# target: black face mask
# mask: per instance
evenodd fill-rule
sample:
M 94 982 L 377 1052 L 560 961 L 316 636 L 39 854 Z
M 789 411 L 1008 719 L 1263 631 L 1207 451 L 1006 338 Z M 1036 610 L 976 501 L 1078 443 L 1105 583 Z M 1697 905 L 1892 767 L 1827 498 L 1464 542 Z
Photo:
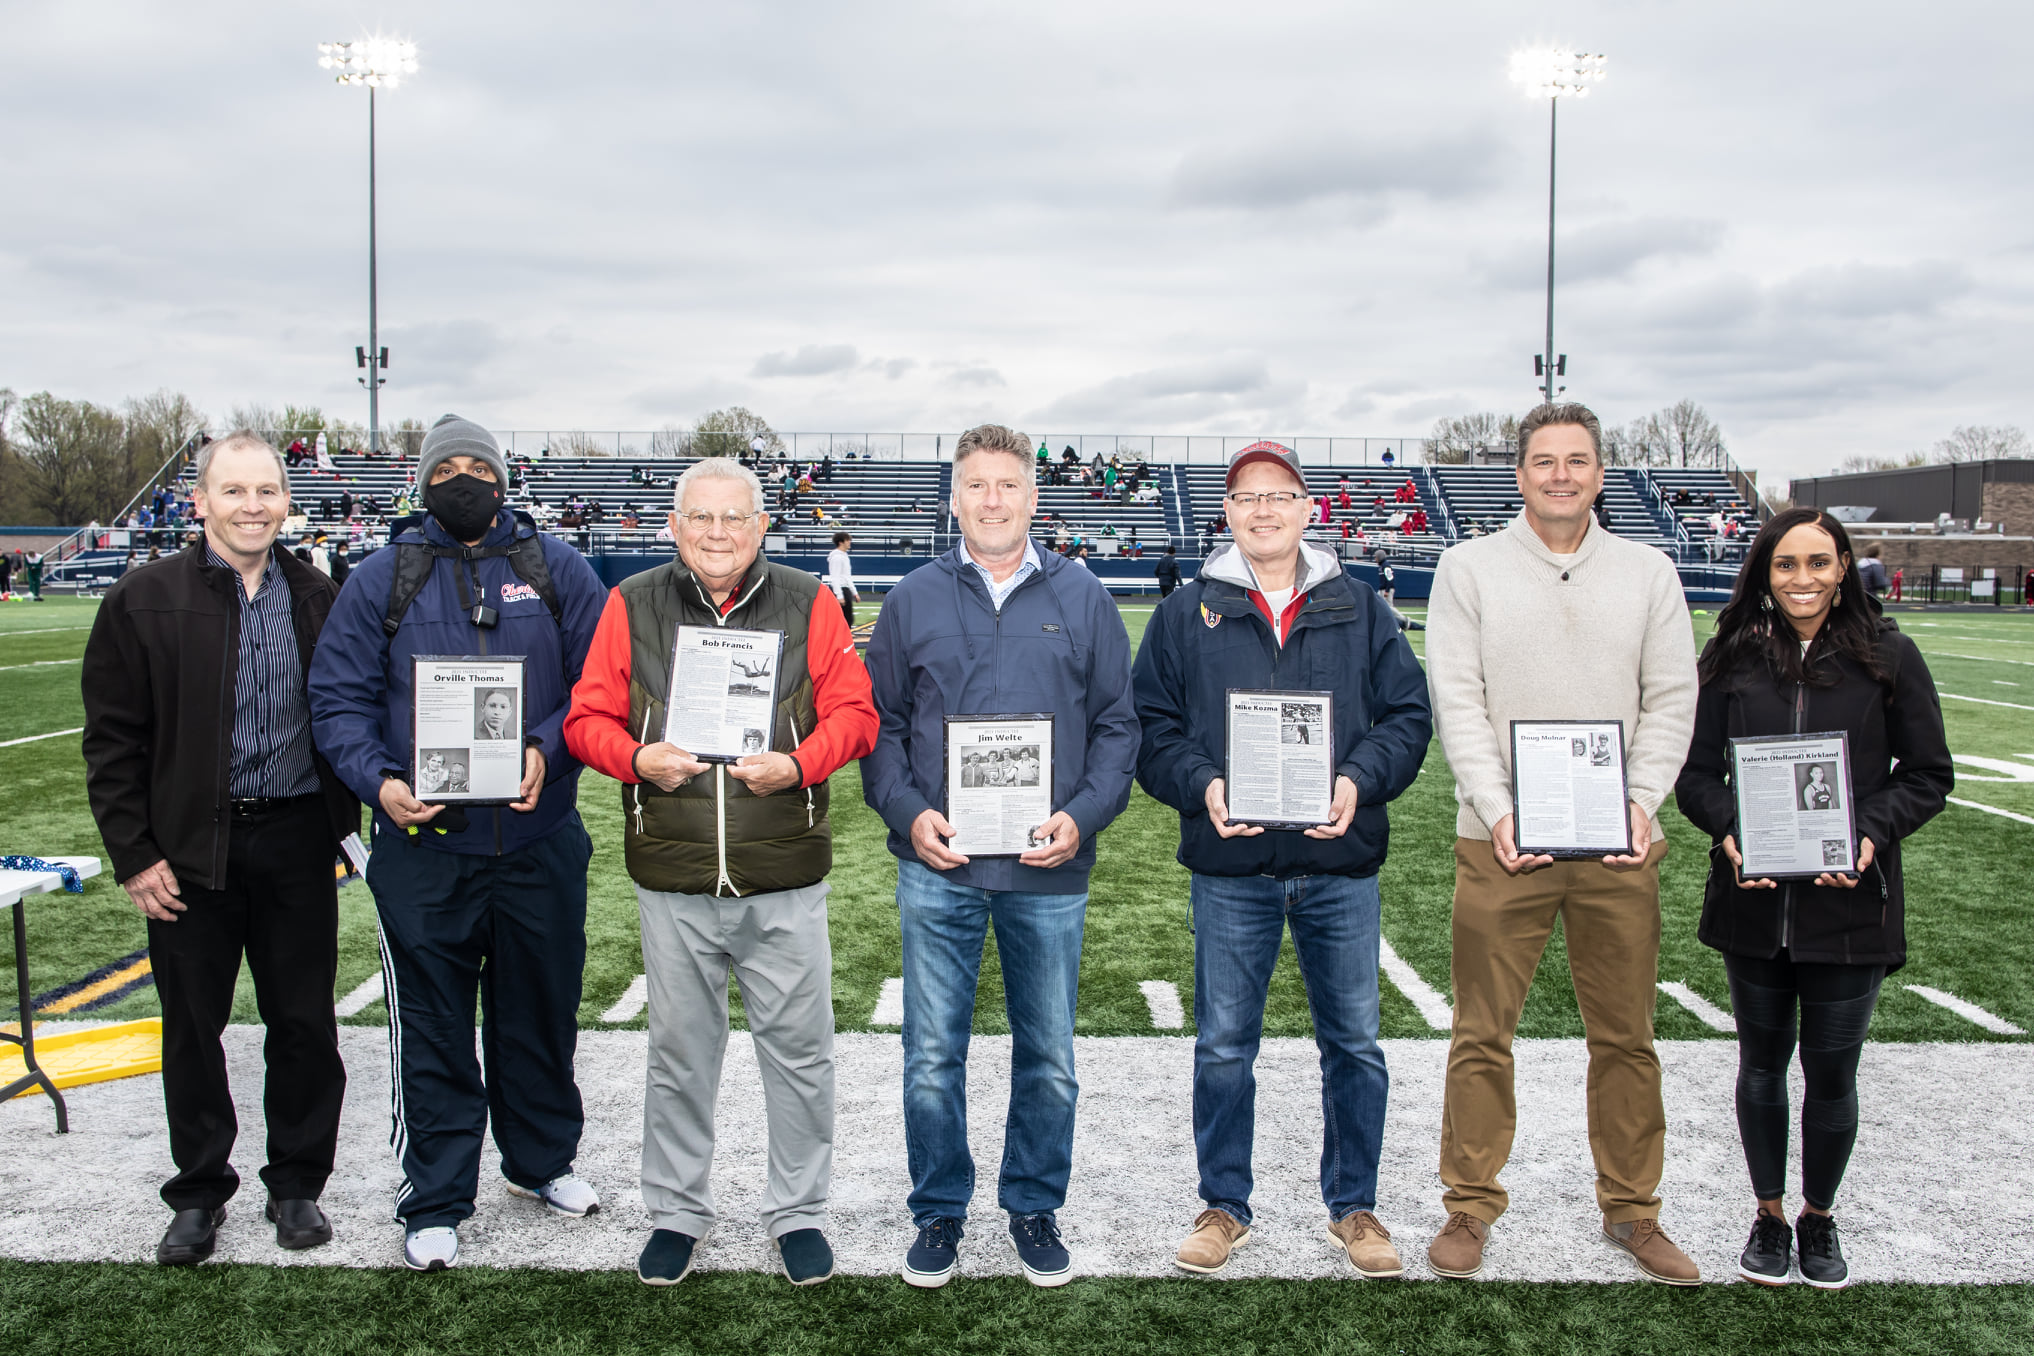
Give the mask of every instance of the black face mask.
M 462 473 L 428 485 L 423 496 L 423 506 L 455 539 L 463 543 L 480 539 L 495 522 L 503 503 L 503 492 L 498 483 Z

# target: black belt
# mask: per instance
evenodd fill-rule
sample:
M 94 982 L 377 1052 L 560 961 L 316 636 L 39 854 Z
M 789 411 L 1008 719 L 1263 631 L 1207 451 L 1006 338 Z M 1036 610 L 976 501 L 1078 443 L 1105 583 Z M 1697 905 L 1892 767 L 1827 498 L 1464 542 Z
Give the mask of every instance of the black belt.
M 247 818 L 258 817 L 279 813 L 318 799 L 318 795 L 313 793 L 304 796 L 290 797 L 237 797 L 230 800 L 231 813 L 236 817 Z

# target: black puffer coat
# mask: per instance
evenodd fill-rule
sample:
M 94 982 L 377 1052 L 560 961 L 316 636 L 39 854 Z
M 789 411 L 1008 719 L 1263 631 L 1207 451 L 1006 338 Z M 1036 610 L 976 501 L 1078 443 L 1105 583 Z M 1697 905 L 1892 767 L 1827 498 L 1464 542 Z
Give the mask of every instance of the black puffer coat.
M 1701 686 L 1690 754 L 1674 789 L 1681 811 L 1714 841 L 1698 937 L 1720 952 L 1765 959 L 1785 948 L 1797 962 L 1902 965 L 1906 958 L 1900 842 L 1941 811 L 1955 782 L 1936 689 L 1918 648 L 1888 619 L 1881 619 L 1877 654 L 1894 681 L 1885 687 L 1854 661 L 1821 648 L 1810 652 L 1812 675 L 1836 680 L 1828 686 L 1781 684 L 1763 662 Z M 1808 880 L 1783 881 L 1777 890 L 1740 888 L 1720 841 L 1738 832 L 1730 769 L 1730 739 L 1840 730 L 1848 734 L 1857 829 L 1874 847 L 1875 859 L 1854 889 L 1821 887 Z

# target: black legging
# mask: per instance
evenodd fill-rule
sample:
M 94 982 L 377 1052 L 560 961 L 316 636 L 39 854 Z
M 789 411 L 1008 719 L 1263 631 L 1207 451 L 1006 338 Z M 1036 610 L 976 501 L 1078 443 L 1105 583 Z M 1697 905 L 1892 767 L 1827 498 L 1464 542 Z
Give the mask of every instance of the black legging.
M 1803 1194 L 1808 1205 L 1824 1212 L 1831 1210 L 1857 1135 L 1858 1116 L 1856 1077 L 1863 1043 L 1885 973 L 1885 966 L 1794 963 L 1785 951 L 1768 960 L 1725 955 L 1741 1059 L 1736 1087 L 1736 1111 L 1755 1197 L 1765 1201 L 1783 1196 L 1788 1136 L 1788 1069 L 1797 1041 L 1796 1010 L 1805 1090 L 1802 1112 Z

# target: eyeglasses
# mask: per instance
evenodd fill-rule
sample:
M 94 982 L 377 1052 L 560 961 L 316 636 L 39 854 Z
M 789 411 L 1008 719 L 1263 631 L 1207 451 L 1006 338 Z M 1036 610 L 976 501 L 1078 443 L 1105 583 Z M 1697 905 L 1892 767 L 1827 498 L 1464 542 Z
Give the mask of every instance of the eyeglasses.
M 717 515 L 706 511 L 696 511 L 678 514 L 680 520 L 694 531 L 703 533 L 711 530 L 717 521 L 728 533 L 737 533 L 746 528 L 750 522 L 761 515 L 754 513 L 741 513 L 730 510 Z
M 1224 496 L 1232 505 L 1247 508 L 1265 505 L 1284 508 L 1309 497 L 1296 492 L 1267 492 L 1246 494 L 1229 493 Z

